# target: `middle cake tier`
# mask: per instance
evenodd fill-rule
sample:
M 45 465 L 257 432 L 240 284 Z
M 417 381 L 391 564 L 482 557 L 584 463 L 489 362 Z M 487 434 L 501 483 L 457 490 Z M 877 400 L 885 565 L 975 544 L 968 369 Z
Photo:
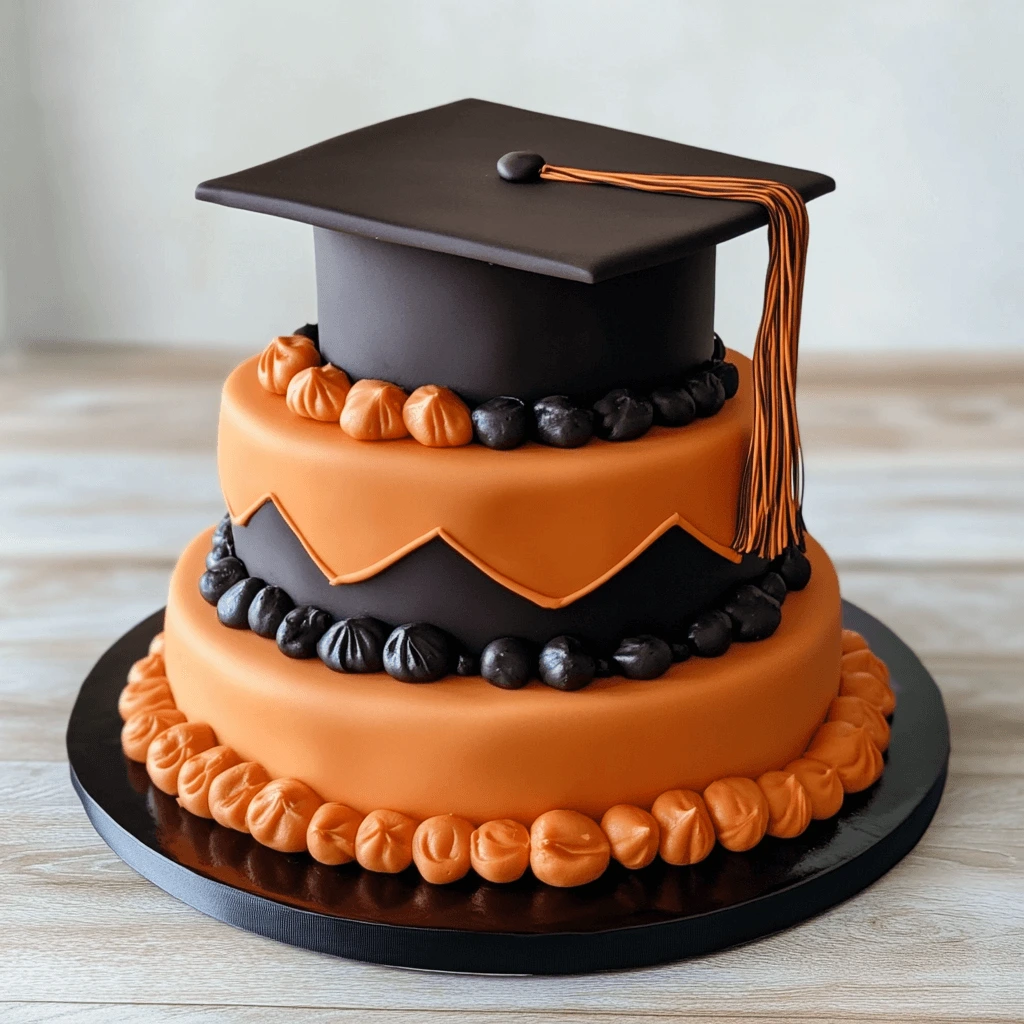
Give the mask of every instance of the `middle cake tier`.
M 337 618 L 367 614 L 388 622 L 430 621 L 476 652 L 496 636 L 515 635 L 541 643 L 563 633 L 574 633 L 600 651 L 611 650 L 622 636 L 645 631 L 670 636 L 734 585 L 764 572 L 764 561 L 731 550 L 739 488 L 751 430 L 750 367 L 744 357 L 731 355 L 740 368 L 740 392 L 716 415 L 681 428 L 655 428 L 636 442 L 616 443 L 597 439 L 571 452 L 530 443 L 513 451 L 496 451 L 479 445 L 431 450 L 409 438 L 377 442 L 352 440 L 336 425 L 294 415 L 283 398 L 260 387 L 254 358 L 240 365 L 226 381 L 222 400 L 218 452 L 221 485 L 234 525 L 235 545 L 250 574 L 285 589 L 296 603 L 320 606 Z

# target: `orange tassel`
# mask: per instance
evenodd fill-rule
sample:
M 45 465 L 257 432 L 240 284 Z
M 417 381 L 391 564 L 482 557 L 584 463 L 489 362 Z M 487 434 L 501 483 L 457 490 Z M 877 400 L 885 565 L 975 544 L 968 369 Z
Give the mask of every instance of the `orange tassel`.
M 809 228 L 805 203 L 795 189 L 776 181 L 727 177 L 638 174 L 588 170 L 544 164 L 539 177 L 550 181 L 608 185 L 636 190 L 757 203 L 767 211 L 769 222 L 769 260 L 761 319 L 757 334 L 753 358 L 754 410 L 753 428 L 741 486 L 733 548 L 741 552 L 755 553 L 772 560 L 793 544 L 804 547 L 804 529 L 801 511 L 804 477 L 795 399 L 799 331 Z

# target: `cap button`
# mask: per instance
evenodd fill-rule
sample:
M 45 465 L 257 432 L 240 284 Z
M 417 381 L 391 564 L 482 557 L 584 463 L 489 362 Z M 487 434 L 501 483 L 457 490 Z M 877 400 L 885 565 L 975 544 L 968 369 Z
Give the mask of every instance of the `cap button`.
M 540 180 L 540 172 L 546 161 L 540 154 L 524 151 L 512 151 L 503 155 L 497 162 L 497 170 L 500 177 L 506 181 L 514 183 L 534 182 Z

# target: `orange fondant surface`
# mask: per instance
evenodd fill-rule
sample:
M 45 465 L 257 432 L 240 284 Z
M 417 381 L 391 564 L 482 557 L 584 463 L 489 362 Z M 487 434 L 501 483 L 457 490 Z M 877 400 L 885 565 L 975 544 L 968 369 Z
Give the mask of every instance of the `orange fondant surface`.
M 751 428 L 750 361 L 732 353 L 741 375 L 740 393 L 715 416 L 677 429 L 656 427 L 636 442 L 617 443 L 595 440 L 571 453 L 532 443 L 512 451 L 495 451 L 478 444 L 426 451 L 413 437 L 371 443 L 350 438 L 337 423 L 320 423 L 292 414 L 283 399 L 264 390 L 257 381 L 256 357 L 243 363 L 229 376 L 223 391 L 219 433 L 219 474 L 228 507 L 236 522 L 244 522 L 267 499 L 273 500 L 322 571 L 336 584 L 365 580 L 431 538 L 439 535 L 500 583 L 545 607 L 562 607 L 589 592 L 637 556 L 667 529 L 680 525 L 721 555 L 739 560 L 730 547 L 734 535 L 740 480 Z
M 165 623 L 165 667 L 177 705 L 189 720 L 210 723 L 220 742 L 265 767 L 271 776 L 300 779 L 327 800 L 344 803 L 362 813 L 385 807 L 422 819 L 451 812 L 475 823 L 511 817 L 527 825 L 546 810 L 570 807 L 598 820 L 615 803 L 649 807 L 658 795 L 670 789 L 704 790 L 712 781 L 734 775 L 755 778 L 801 757 L 837 693 L 840 679 L 840 605 L 837 579 L 825 552 L 811 539 L 807 545 L 814 572 L 808 588 L 787 597 L 779 631 L 767 641 L 735 645 L 721 659 L 689 659 L 655 681 L 599 680 L 579 692 L 563 693 L 534 682 L 519 691 L 500 690 L 477 678 L 450 677 L 428 685 L 407 685 L 382 674 L 335 674 L 318 661 L 294 661 L 283 656 L 272 641 L 223 627 L 196 587 L 211 537 L 208 530 L 184 552 L 172 580 Z

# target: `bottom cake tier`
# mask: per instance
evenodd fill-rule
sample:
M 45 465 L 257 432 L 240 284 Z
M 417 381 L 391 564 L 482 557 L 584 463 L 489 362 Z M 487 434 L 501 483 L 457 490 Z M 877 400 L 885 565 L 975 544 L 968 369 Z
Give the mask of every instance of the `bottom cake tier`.
M 210 537 L 206 532 L 185 551 L 172 580 L 164 628 L 146 657 L 134 665 L 119 703 L 126 756 L 145 763 L 151 782 L 189 811 L 242 831 L 282 853 L 306 851 L 327 865 L 355 861 L 373 871 L 395 872 L 414 864 L 429 882 L 453 881 L 472 867 L 490 881 L 512 881 L 530 866 L 539 880 L 560 886 L 582 884 L 602 874 L 611 856 L 629 868 L 642 868 L 658 855 L 676 865 L 699 862 L 718 842 L 730 850 L 749 850 L 766 834 L 785 839 L 802 834 L 811 820 L 837 814 L 845 793 L 866 789 L 881 776 L 894 701 L 886 669 L 858 634 L 841 631 L 837 577 L 822 548 L 809 540 L 808 553 L 814 569 L 810 586 L 787 599 L 781 628 L 767 641 L 736 645 L 722 658 L 681 662 L 655 681 L 608 678 L 569 694 L 537 684 L 508 692 L 479 679 L 455 676 L 427 686 L 406 685 L 382 674 L 338 675 L 318 661 L 293 661 L 255 634 L 225 628 L 196 591 Z

